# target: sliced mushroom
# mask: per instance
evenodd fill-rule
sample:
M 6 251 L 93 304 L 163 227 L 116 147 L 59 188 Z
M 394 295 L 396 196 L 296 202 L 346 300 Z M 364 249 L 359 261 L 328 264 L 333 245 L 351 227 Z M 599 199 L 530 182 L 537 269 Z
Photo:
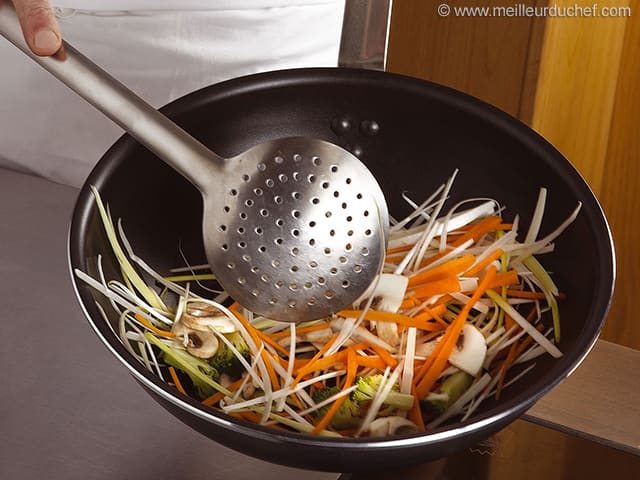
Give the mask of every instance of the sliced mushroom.
M 216 353 L 219 346 L 219 342 L 214 333 L 210 331 L 195 330 L 188 327 L 181 322 L 176 322 L 173 327 L 172 331 L 179 337 L 183 337 L 183 344 L 188 352 L 196 357 L 204 359 L 211 358 Z
M 395 313 L 398 311 L 404 299 L 409 280 L 407 276 L 385 273 L 380 275 L 377 285 L 372 293 L 373 299 L 371 307 L 376 310 Z
M 484 335 L 473 325 L 467 324 L 463 327 L 457 342 L 448 360 L 454 366 L 473 376 L 477 375 L 483 365 L 486 355 L 487 348 Z M 442 337 L 442 336 L 434 340 L 416 345 L 415 355 L 419 357 L 428 357 L 433 351 Z
M 404 298 L 408 284 L 408 277 L 400 275 L 384 273 L 379 276 L 377 283 L 371 292 L 368 292 L 364 298 L 373 297 L 371 308 L 379 311 L 395 313 L 399 310 Z M 398 324 L 391 322 L 372 322 L 375 326 L 378 337 L 390 345 L 395 347 L 400 344 L 400 337 L 398 331 Z
M 458 341 L 449 358 L 449 362 L 461 370 L 473 376 L 477 375 L 482 367 L 486 356 L 487 347 L 484 335 L 473 325 L 466 324 L 461 331 Z
M 383 437 L 406 434 L 414 433 L 418 431 L 417 426 L 412 422 L 404 417 L 394 416 L 377 418 L 376 420 L 372 421 L 366 431 L 370 437 Z
M 188 302 L 186 310 L 181 316 L 178 322 L 182 322 L 191 329 L 202 331 L 207 331 L 213 329 L 221 333 L 231 333 L 237 330 L 235 324 L 224 314 L 214 306 L 204 302 Z
M 205 302 L 190 302 L 180 317 L 174 324 L 172 330 L 177 336 L 182 338 L 183 344 L 189 353 L 199 358 L 207 359 L 214 356 L 219 346 L 219 342 L 215 332 L 226 333 L 230 333 L 236 330 L 235 325 L 223 314 L 216 307 Z

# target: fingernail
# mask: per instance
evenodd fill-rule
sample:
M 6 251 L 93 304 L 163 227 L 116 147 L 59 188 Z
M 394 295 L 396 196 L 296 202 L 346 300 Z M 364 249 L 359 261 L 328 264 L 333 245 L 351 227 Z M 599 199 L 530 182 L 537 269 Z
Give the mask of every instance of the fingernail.
M 35 48 L 40 51 L 54 53 L 58 49 L 59 45 L 59 39 L 57 35 L 51 30 L 47 29 L 43 29 L 35 33 L 34 42 Z

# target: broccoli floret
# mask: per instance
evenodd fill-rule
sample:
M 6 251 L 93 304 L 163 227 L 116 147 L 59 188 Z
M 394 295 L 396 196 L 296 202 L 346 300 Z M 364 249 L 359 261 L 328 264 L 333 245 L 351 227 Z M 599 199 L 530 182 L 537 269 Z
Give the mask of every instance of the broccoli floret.
M 473 377 L 465 372 L 460 371 L 453 374 L 446 379 L 435 393 L 436 394 L 421 400 L 421 407 L 425 412 L 434 416 L 439 416 L 448 408 L 468 389 L 472 382 Z
M 162 342 L 149 332 L 145 334 L 147 339 L 159 348 L 163 353 L 163 359 L 165 363 L 172 366 L 188 375 L 195 389 L 195 392 L 200 399 L 206 398 L 216 392 L 224 389 L 217 381 L 221 375 L 214 367 L 183 350 L 171 347 Z
M 212 358 L 208 360 L 210 365 L 221 374 L 226 374 L 232 377 L 236 378 L 240 376 L 245 369 L 236 355 L 226 343 L 220 340 L 218 349 Z M 246 342 L 241 334 L 238 331 L 224 335 L 248 363 L 251 358 L 251 352 Z
M 382 374 L 375 374 L 363 377 L 358 377 L 356 381 L 357 388 L 352 392 L 351 396 L 354 401 L 358 403 L 369 402 L 373 400 L 379 388 L 383 378 Z M 414 400 L 413 395 L 400 393 L 397 385 L 393 385 L 392 389 L 384 400 L 383 405 L 396 408 L 402 410 L 408 410 L 412 407 Z
M 330 422 L 330 426 L 338 430 L 350 429 L 358 427 L 361 421 L 359 405 L 347 396 L 342 402 L 336 413 L 332 418 Z M 326 387 L 316 390 L 312 396 L 314 402 L 319 403 L 339 393 L 340 389 L 336 386 L 331 387 Z M 331 403 L 313 412 L 316 419 L 322 419 L 331 406 Z

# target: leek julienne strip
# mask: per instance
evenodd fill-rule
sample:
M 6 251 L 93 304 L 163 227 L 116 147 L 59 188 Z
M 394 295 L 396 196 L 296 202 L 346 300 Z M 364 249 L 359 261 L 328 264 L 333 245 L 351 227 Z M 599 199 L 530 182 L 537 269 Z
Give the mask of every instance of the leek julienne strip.
M 562 356 L 562 352 L 552 343 L 537 330 L 516 310 L 510 305 L 502 299 L 502 297 L 492 290 L 488 290 L 486 293 L 494 302 L 508 314 L 542 347 L 555 358 L 558 358 Z
M 150 288 L 136 272 L 128 260 L 119 242 L 114 228 L 109 215 L 96 188 L 92 186 L 92 190 L 105 230 L 113 251 L 120 265 L 127 277 L 134 285 L 147 301 L 150 304 L 155 308 L 166 311 L 166 307 L 155 291 Z

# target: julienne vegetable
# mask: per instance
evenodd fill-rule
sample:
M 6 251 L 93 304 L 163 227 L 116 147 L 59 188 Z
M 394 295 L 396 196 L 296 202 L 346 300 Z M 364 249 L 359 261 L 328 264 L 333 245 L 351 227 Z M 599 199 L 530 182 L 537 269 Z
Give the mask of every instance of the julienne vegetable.
M 536 257 L 554 249 L 554 241 L 577 216 L 581 205 L 551 233 L 538 239 L 546 201 L 546 189 L 541 189 L 531 223 L 522 242 L 518 241 L 518 216 L 510 224 L 502 219 L 500 204 L 490 199 L 468 199 L 444 211 L 456 174 L 419 206 L 403 195 L 414 211 L 406 218 L 392 222 L 385 264 L 377 279 L 358 303 L 326 319 L 296 324 L 260 317 L 236 304 L 223 291 L 198 288 L 195 294 L 193 285 L 213 280 L 211 272 L 197 273 L 207 266 L 179 268 L 163 277 L 135 255 L 119 220 L 115 226 L 109 211 L 94 188 L 95 200 L 114 254 L 121 267 L 122 279 L 105 279 L 101 256 L 97 257 L 97 279 L 77 269 L 75 275 L 108 298 L 119 319 L 116 333 L 130 353 L 151 371 L 185 395 L 189 395 L 211 408 L 244 420 L 277 428 L 328 436 L 386 436 L 429 430 L 452 418 L 467 419 L 487 397 L 499 399 L 502 391 L 534 367 L 533 359 L 544 354 L 560 357 L 559 289 Z M 108 316 L 99 302 L 95 302 L 108 323 Z

